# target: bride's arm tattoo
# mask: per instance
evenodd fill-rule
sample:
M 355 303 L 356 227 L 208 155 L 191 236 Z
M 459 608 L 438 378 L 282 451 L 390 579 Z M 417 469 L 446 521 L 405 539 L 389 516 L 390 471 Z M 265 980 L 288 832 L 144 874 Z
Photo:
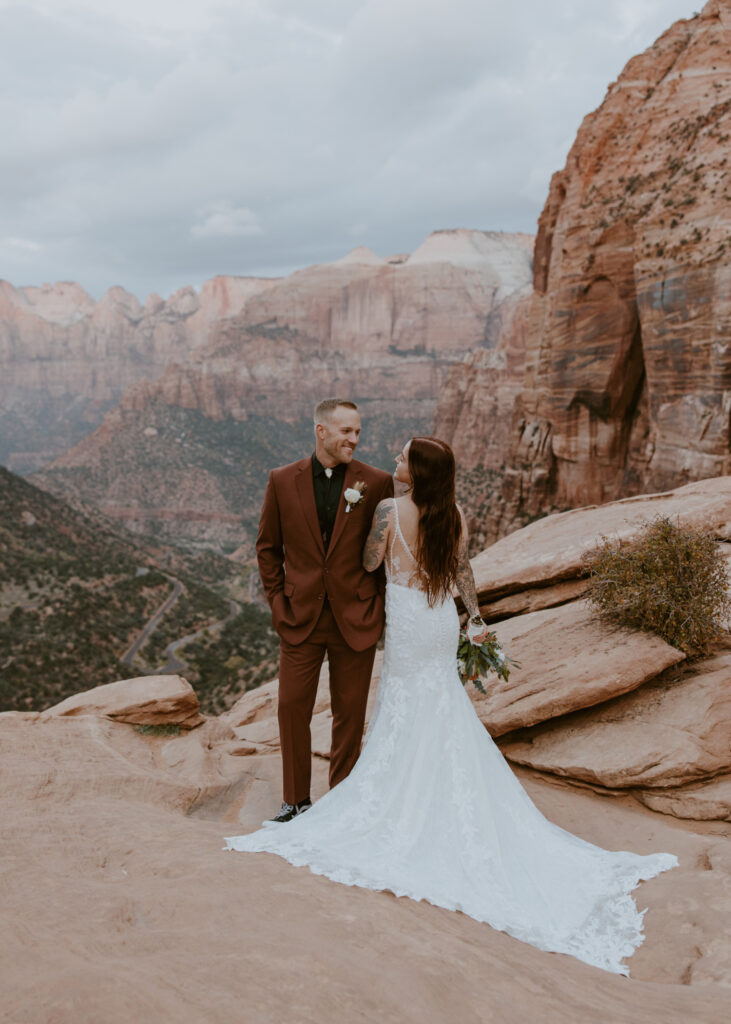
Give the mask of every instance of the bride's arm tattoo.
M 469 559 L 469 550 L 466 520 L 460 508 L 462 523 L 462 534 L 460 540 L 458 568 L 456 578 L 456 584 L 460 595 L 470 618 L 476 618 L 480 617 L 479 605 L 474 578 Z
M 457 588 L 470 618 L 475 618 L 480 616 L 479 604 L 473 574 L 469 560 L 466 552 L 460 553 L 460 557 L 456 580 Z
M 380 566 L 385 555 L 387 543 L 390 512 L 391 499 L 385 499 L 378 503 L 375 511 L 370 532 L 366 541 L 362 557 L 362 563 L 366 571 L 372 572 Z

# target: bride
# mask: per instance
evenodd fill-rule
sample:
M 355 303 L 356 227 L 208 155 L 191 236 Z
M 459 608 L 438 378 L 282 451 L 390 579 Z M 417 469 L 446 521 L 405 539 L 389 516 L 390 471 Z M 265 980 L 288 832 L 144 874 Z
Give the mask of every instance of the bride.
M 485 634 L 468 557 L 467 531 L 463 514 L 455 503 L 455 462 L 450 446 L 436 438 L 414 437 L 399 454 L 394 478 L 409 487 L 406 496 L 379 503 L 363 554 L 364 568 L 374 572 L 385 559 L 387 628 L 383 666 L 375 704 L 362 753 L 351 774 L 305 813 L 284 824 L 269 823 L 253 834 L 227 838 L 227 850 L 268 851 L 341 883 L 390 892 L 464 913 L 543 950 L 566 953 L 611 972 L 628 974 L 624 961 L 642 941 L 642 916 L 630 894 L 638 883 L 678 864 L 675 855 L 604 851 L 547 821 L 528 797 L 474 711 L 455 666 L 460 624 L 451 590 L 456 585 L 470 616 L 469 634 L 478 642 Z

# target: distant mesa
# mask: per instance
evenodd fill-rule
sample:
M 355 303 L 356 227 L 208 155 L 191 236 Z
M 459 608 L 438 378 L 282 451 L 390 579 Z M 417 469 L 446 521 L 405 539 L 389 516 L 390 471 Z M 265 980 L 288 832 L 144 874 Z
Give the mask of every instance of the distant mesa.
M 186 362 L 209 337 L 219 320 L 239 314 L 251 297 L 275 284 L 276 280 L 219 276 L 204 284 L 199 295 L 192 287 L 182 288 L 165 301 L 153 292 L 142 306 L 136 297 L 120 287 L 111 287 L 97 303 L 78 285 L 68 282 L 19 289 L 0 281 L 0 463 L 25 474 L 44 465 L 79 441 L 101 423 L 105 413 L 115 406 L 126 389 L 141 379 L 156 380 L 171 362 Z
M 154 317 L 141 320 L 126 349 L 148 342 L 150 325 L 171 361 L 161 372 L 141 374 L 106 411 L 103 422 L 33 478 L 40 485 L 94 505 L 135 532 L 152 532 L 177 542 L 232 552 L 250 543 L 269 467 L 296 458 L 312 446 L 311 410 L 317 399 L 334 391 L 356 398 L 362 408 L 365 427 L 361 451 L 364 458 L 390 468 L 394 451 L 414 432 L 431 432 L 438 393 L 450 366 L 476 347 L 494 346 L 514 300 L 529 288 L 532 272 L 530 243 L 525 235 L 463 231 L 438 233 L 416 251 L 422 255 L 388 263 L 363 246 L 332 264 L 307 267 L 282 280 L 213 279 L 196 295 L 192 288 L 182 289 L 155 310 Z
M 8 282 L 0 280 L 0 316 L 4 319 L 14 319 L 26 313 L 35 315 L 49 322 L 63 326 L 69 326 L 91 314 L 96 303 L 81 286 L 73 282 L 59 282 L 53 285 L 46 283 L 41 286 L 29 286 L 15 288 Z

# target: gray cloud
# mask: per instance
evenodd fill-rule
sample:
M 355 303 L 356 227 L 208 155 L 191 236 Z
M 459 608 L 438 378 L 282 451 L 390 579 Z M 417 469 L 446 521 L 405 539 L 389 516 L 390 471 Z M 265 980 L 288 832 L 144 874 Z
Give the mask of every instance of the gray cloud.
M 96 296 L 117 283 L 143 297 L 153 289 L 163 294 L 219 273 L 276 274 L 341 256 L 356 244 L 367 244 L 380 254 L 412 250 L 433 229 L 456 226 L 533 231 L 553 171 L 561 167 L 582 117 L 597 105 L 628 59 L 651 43 L 673 20 L 693 14 L 690 0 L 525 0 L 518 6 L 490 0 L 162 0 L 27 0 L 21 5 L 0 0 L 0 113 L 5 132 L 0 157 L 0 276 L 18 284 L 77 279 Z

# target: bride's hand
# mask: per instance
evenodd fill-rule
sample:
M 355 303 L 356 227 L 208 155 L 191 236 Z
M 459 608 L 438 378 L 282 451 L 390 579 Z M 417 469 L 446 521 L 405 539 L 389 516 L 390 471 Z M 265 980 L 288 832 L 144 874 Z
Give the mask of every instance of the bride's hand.
M 489 633 L 489 629 L 481 618 L 477 621 L 477 617 L 468 621 L 466 629 L 467 636 L 471 643 L 477 646 L 481 645 Z

